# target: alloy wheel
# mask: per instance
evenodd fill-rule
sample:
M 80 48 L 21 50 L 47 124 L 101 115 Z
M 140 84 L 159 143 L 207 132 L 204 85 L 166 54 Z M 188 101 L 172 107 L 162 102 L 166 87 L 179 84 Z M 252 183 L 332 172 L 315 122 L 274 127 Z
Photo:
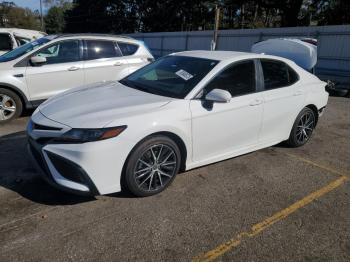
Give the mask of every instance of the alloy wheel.
M 9 96 L 4 94 L 0 94 L 0 121 L 8 120 L 9 119 L 13 117 L 13 116 L 16 112 L 16 104 L 14 100 L 14 99 Z
M 170 146 L 163 144 L 156 144 L 158 145 L 153 145 L 144 151 L 141 156 L 137 161 L 134 171 L 134 178 L 139 189 L 143 191 L 157 191 L 165 187 L 172 179 L 176 175 L 177 159 L 175 152 Z
M 304 114 L 302 115 L 298 123 L 296 135 L 296 138 L 299 143 L 303 144 L 307 142 L 311 136 L 315 126 L 315 118 L 313 113 L 309 111 L 308 111 Z

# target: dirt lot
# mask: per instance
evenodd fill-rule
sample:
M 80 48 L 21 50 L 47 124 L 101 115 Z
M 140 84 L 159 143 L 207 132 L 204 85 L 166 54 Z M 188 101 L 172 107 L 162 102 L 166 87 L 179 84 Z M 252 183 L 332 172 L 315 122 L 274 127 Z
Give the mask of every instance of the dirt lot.
M 169 189 L 159 195 L 147 198 L 136 198 L 123 194 L 85 198 L 74 196 L 55 190 L 42 181 L 31 164 L 26 151 L 25 127 L 28 117 L 24 117 L 0 128 L 0 261 L 197 261 L 312 261 L 350 261 L 350 98 L 331 97 L 328 107 L 310 143 L 301 148 L 294 149 L 277 146 L 180 174 Z

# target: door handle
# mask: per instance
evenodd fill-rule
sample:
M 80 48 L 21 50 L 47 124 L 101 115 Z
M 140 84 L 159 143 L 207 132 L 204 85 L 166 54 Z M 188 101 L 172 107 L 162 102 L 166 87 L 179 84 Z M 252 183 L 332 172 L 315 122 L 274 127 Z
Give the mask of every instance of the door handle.
M 298 96 L 303 94 L 303 91 L 301 90 L 297 90 L 294 94 L 294 96 Z
M 263 103 L 263 100 L 261 99 L 257 99 L 259 98 L 256 99 L 249 103 L 251 104 L 248 105 L 253 106 L 259 105 Z
M 123 63 L 119 61 L 118 61 L 114 63 L 114 66 L 122 66 Z
M 76 71 L 80 69 L 80 67 L 73 66 L 69 68 L 68 67 L 68 71 Z

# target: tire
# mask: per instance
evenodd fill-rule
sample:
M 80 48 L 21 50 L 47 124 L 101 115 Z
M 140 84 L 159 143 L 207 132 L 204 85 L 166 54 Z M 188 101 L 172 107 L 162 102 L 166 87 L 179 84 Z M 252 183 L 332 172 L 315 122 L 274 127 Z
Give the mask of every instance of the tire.
M 0 89 L 0 124 L 3 124 L 8 122 L 20 116 L 22 112 L 23 107 L 22 102 L 18 95 L 12 91 L 7 89 L 1 88 Z
M 286 141 L 289 146 L 294 147 L 298 147 L 302 146 L 307 143 L 310 139 L 316 125 L 316 117 L 314 111 L 307 107 L 305 107 L 299 114 L 296 119 L 293 125 L 290 135 L 289 139 Z
M 179 171 L 181 160 L 181 156 L 179 148 L 175 142 L 168 137 L 159 135 L 157 136 L 151 137 L 143 141 L 134 148 L 127 161 L 125 170 L 122 181 L 122 187 L 127 189 L 136 196 L 142 197 L 154 195 L 159 193 L 166 189 L 172 182 Z

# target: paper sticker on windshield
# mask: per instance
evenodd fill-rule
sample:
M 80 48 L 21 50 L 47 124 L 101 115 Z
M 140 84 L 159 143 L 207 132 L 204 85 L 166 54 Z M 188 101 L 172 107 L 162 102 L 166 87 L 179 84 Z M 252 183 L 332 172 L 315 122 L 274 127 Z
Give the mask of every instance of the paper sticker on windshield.
M 186 81 L 187 81 L 192 78 L 193 78 L 193 75 L 192 75 L 184 70 L 180 69 L 182 70 L 178 70 L 175 74 L 177 75 Z

